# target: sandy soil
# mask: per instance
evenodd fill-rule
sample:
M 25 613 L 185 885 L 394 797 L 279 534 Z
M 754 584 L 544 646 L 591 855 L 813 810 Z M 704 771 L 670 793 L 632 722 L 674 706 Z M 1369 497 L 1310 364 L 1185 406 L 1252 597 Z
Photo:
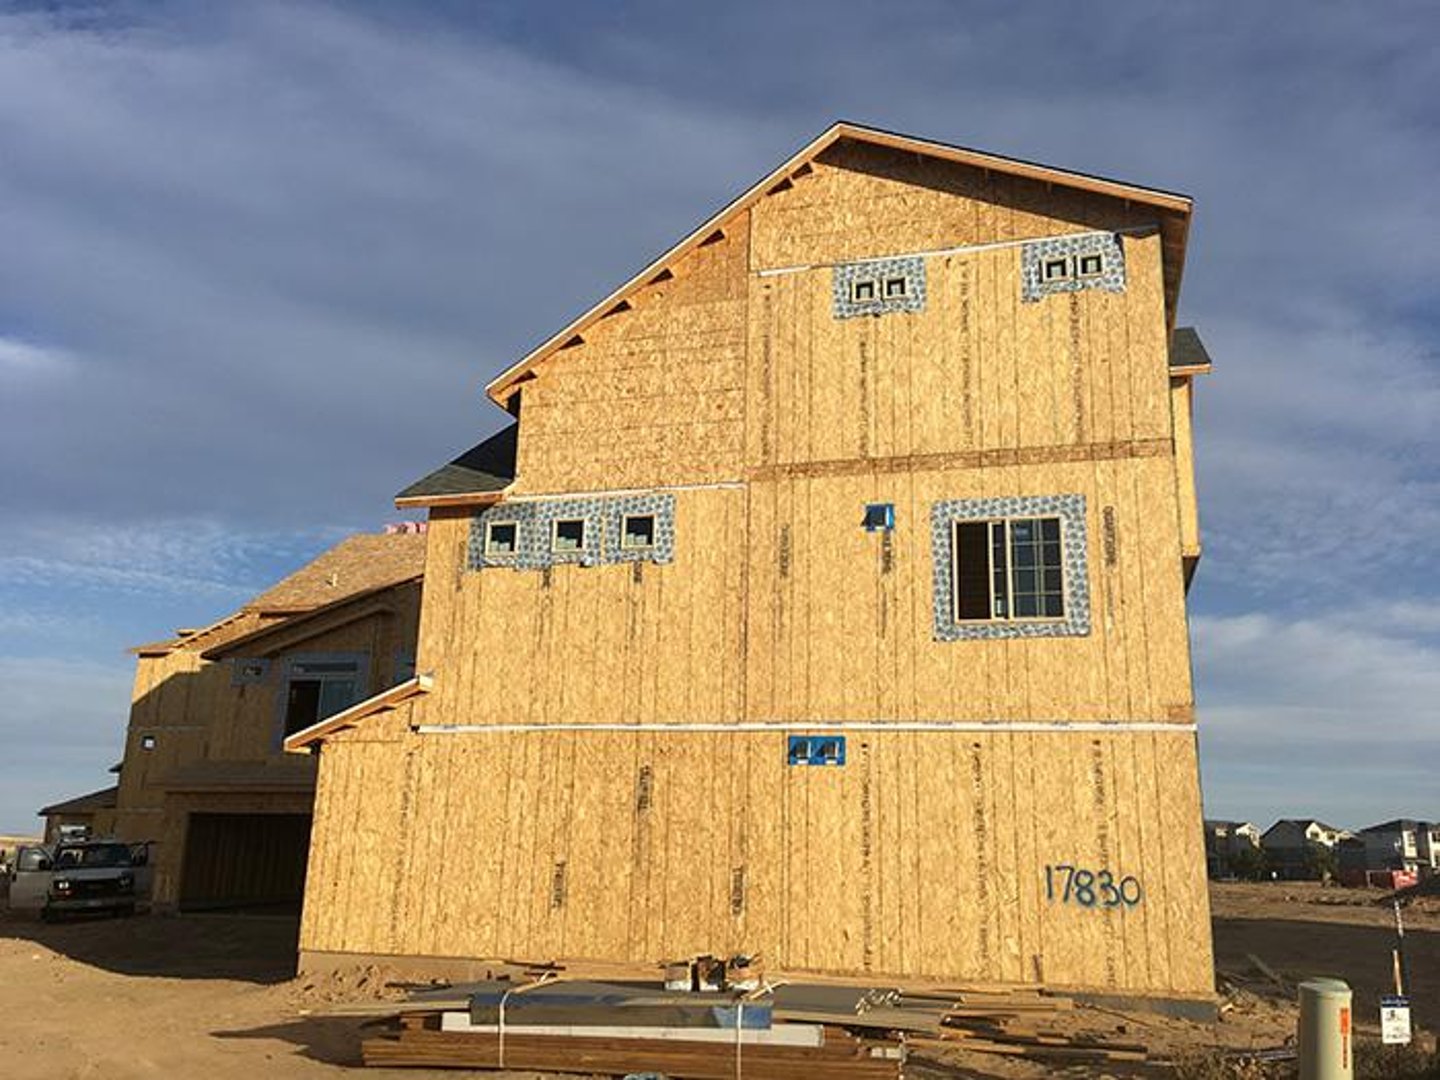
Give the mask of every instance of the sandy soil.
M 209 915 L 174 918 L 105 919 L 52 926 L 21 920 L 0 920 L 0 1073 L 7 1078 L 200 1077 L 209 1080 L 356 1076 L 360 1022 L 309 1015 L 334 1002 L 384 996 L 383 982 L 405 975 L 404 971 L 358 971 L 316 982 L 292 979 L 296 926 L 292 918 Z M 1293 983 L 1309 975 L 1338 974 L 1355 986 L 1357 1023 L 1362 1033 L 1374 1026 L 1376 996 L 1388 987 L 1394 915 L 1367 902 L 1375 895 L 1293 884 L 1273 885 L 1216 885 L 1213 891 L 1217 960 L 1225 1013 L 1213 1026 L 1079 1009 L 1073 1023 L 1180 1057 L 1224 1047 L 1238 1049 L 1280 1046 L 1294 1030 Z M 1407 941 L 1417 1021 L 1434 1030 L 1440 1023 L 1440 900 L 1427 900 L 1407 910 Z M 912 1070 L 919 1076 L 1018 1078 L 1049 1076 L 1157 1076 L 1160 1070 L 1060 1069 L 986 1055 L 946 1053 L 943 1066 Z M 365 1071 L 365 1078 L 453 1079 L 455 1073 L 378 1069 Z M 1255 955 L 1280 978 L 1278 985 L 1251 961 Z

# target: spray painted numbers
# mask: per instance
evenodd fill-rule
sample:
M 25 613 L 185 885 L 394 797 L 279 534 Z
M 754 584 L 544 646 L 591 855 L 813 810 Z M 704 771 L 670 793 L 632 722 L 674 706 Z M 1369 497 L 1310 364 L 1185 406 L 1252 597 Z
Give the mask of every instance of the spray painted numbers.
M 1095 871 L 1067 864 L 1045 865 L 1046 900 L 1063 904 L 1075 904 L 1087 908 L 1133 907 L 1141 902 L 1143 895 L 1141 883 L 1131 874 L 1117 880 L 1110 870 Z

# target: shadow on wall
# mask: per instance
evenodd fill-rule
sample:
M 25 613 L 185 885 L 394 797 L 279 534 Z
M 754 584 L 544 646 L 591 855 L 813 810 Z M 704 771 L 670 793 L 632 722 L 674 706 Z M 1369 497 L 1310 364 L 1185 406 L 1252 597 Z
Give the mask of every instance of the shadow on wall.
M 122 975 L 182 979 L 223 979 L 267 985 L 283 982 L 295 975 L 299 924 L 298 917 L 288 916 L 189 915 L 176 917 L 88 918 L 52 924 L 10 916 L 0 923 L 0 933 L 12 938 L 30 941 L 82 963 Z

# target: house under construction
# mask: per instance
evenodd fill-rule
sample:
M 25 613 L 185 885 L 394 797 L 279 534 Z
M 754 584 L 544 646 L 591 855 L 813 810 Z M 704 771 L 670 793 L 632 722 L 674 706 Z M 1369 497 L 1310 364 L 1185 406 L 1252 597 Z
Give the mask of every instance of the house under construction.
M 1210 994 L 1213 982 L 1185 593 L 1200 554 L 1191 441 L 1191 382 L 1210 365 L 1195 331 L 1175 327 L 1191 206 L 1187 196 L 838 123 L 488 385 L 488 398 L 514 418 L 504 430 L 402 493 L 398 503 L 430 511 L 416 677 L 289 737 L 286 748 L 320 755 L 301 944 L 304 967 L 371 957 L 579 959 L 642 963 L 699 953 L 762 953 L 770 968 L 1098 988 L 1179 999 Z

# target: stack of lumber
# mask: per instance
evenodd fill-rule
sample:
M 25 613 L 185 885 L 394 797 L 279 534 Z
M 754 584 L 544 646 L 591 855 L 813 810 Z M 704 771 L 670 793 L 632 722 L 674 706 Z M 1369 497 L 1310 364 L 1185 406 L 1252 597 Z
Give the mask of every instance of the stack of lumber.
M 562 979 L 548 973 L 540 982 L 497 980 L 417 991 L 406 1001 L 365 1005 L 368 1014 L 390 1016 L 390 1028 L 362 1045 L 366 1065 L 531 1070 L 593 1074 L 651 1072 L 679 1079 L 790 1077 L 812 1070 L 833 1077 L 899 1078 L 907 1050 L 959 1049 L 1058 1062 L 1116 1063 L 1151 1060 L 1142 1044 L 1115 1041 L 1111 1033 L 1088 1030 L 1071 999 L 1026 989 L 910 989 L 829 983 L 778 983 L 750 993 L 665 991 L 658 982 Z
M 652 1072 L 675 1078 L 769 1080 L 819 1069 L 824 1075 L 857 1080 L 898 1080 L 904 1049 L 882 1024 L 853 1024 L 859 991 L 834 1000 L 826 986 L 817 997 L 790 996 L 819 1022 L 780 1020 L 773 994 L 667 991 L 652 983 L 565 981 L 523 985 L 503 982 L 473 984 L 420 994 L 396 1005 L 389 1031 L 362 1044 L 366 1065 L 532 1070 L 594 1074 Z
M 910 1041 L 911 1048 L 957 1047 L 964 1050 L 1050 1061 L 1098 1064 L 1152 1060 L 1143 1044 L 1116 1041 L 1108 1034 L 1084 1030 L 1071 999 L 1039 991 L 1018 990 L 1000 991 L 969 989 L 951 993 L 943 991 L 901 995 L 901 1005 L 913 1008 L 927 1006 L 943 1008 L 944 1020 L 937 1038 L 928 1033 Z

